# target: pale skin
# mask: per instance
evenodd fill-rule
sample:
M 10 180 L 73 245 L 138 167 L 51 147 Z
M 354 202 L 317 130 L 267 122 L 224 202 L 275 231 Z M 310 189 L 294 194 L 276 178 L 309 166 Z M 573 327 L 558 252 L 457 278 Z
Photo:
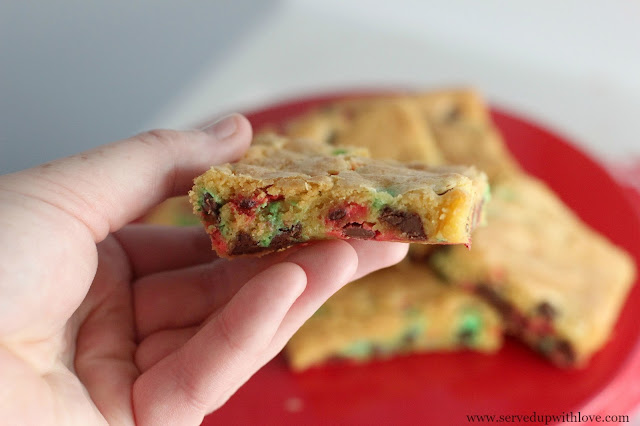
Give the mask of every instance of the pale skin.
M 258 258 L 243 258 L 231 261 L 216 259 L 201 228 L 170 228 L 130 223 L 167 197 L 187 193 L 194 177 L 213 165 L 238 159 L 250 144 L 251 128 L 244 116 L 232 115 L 202 131 L 154 131 L 17 173 L 0 176 L 0 383 L 0 418 L 7 424 L 68 425 L 107 424 L 199 424 L 205 415 L 219 408 L 247 379 L 280 351 L 288 339 L 328 297 L 348 282 L 377 269 L 394 264 L 404 257 L 408 246 L 398 243 L 327 241 Z

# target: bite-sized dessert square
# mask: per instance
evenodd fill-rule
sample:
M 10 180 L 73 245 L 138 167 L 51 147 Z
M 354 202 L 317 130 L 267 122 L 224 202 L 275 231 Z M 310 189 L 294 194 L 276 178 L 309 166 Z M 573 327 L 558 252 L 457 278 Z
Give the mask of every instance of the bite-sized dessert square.
M 487 174 L 491 183 L 501 178 L 521 171 L 519 164 L 508 150 L 498 130 L 492 120 L 489 109 L 479 93 L 470 89 L 459 89 L 428 92 L 417 94 L 413 99 L 428 125 L 438 148 L 445 163 L 452 164 L 474 165 Z
M 404 261 L 398 265 L 378 271 L 344 287 L 328 300 L 302 327 L 291 339 L 284 350 L 291 369 L 300 370 L 329 361 L 344 359 L 361 362 L 374 358 L 387 358 L 396 355 L 417 352 L 449 351 L 468 349 L 489 353 L 498 350 L 502 341 L 502 332 L 499 314 L 488 304 L 476 296 L 444 284 L 425 266 Z
M 473 290 L 501 312 L 508 332 L 519 337 L 559 366 L 583 366 L 593 354 L 607 342 L 635 277 L 635 265 L 628 254 L 588 227 L 543 183 L 533 178 L 522 175 L 505 179 L 493 186 L 492 199 L 486 206 L 487 225 L 474 231 L 472 250 L 460 250 L 455 247 L 439 248 L 430 258 L 430 265 L 449 281 Z
M 306 138 L 333 145 L 349 145 L 367 148 L 373 158 L 392 159 L 400 161 L 415 161 L 430 165 L 441 165 L 443 160 L 430 129 L 423 119 L 422 111 L 410 97 L 398 96 L 390 96 L 347 100 L 329 103 L 289 121 L 283 128 L 285 134 L 294 138 Z
M 290 120 L 281 127 L 283 133 L 292 137 L 308 138 L 325 143 L 354 145 L 368 148 L 374 158 L 389 158 L 401 161 L 418 161 L 429 165 L 446 164 L 473 165 L 487 174 L 490 181 L 497 180 L 500 176 L 520 172 L 520 167 L 508 150 L 499 132 L 493 123 L 487 106 L 483 99 L 476 91 L 469 89 L 452 89 L 411 94 L 396 94 L 335 101 L 314 109 Z
M 221 257 L 268 252 L 315 240 L 348 238 L 438 244 L 470 244 L 470 233 L 481 217 L 482 206 L 488 190 L 486 176 L 472 167 L 445 166 L 428 170 L 421 164 L 406 165 L 392 161 L 376 160 L 357 155 L 361 150 L 344 147 L 334 147 L 307 140 L 294 140 L 269 134 L 257 139 L 241 161 L 214 167 L 196 179 L 190 197 L 195 213 L 199 215 L 212 240 L 212 245 Z

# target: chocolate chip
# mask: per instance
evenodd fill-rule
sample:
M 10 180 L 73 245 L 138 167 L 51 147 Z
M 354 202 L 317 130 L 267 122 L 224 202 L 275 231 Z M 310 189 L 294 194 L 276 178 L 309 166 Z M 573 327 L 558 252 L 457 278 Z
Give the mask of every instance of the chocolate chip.
M 335 145 L 337 140 L 337 137 L 338 135 L 336 130 L 332 130 L 327 137 L 326 142 L 327 144 L 331 145 Z
M 371 230 L 363 228 L 361 223 L 349 223 L 343 227 L 343 234 L 351 238 L 362 239 L 370 239 L 375 237 L 375 232 Z
M 240 200 L 238 204 L 239 208 L 245 210 L 249 210 L 256 206 L 256 201 L 252 199 L 248 198 L 244 198 Z
M 259 246 L 257 242 L 252 238 L 250 234 L 243 232 L 238 232 L 235 243 L 231 252 L 230 253 L 231 255 L 250 254 L 259 252 L 264 250 L 264 248 Z
M 356 119 L 357 112 L 356 108 L 352 106 L 343 109 L 342 112 L 342 116 L 347 122 L 351 122 Z
M 459 332 L 457 336 L 459 341 L 461 345 L 466 346 L 471 346 L 473 342 L 473 339 L 475 334 L 473 330 L 465 329 L 464 329 Z
M 406 216 L 406 212 L 397 211 L 387 206 L 385 206 L 380 214 L 380 219 L 386 223 L 392 226 L 396 227 L 400 226 Z
M 409 347 L 416 343 L 417 337 L 418 337 L 416 333 L 407 333 L 402 337 L 401 341 L 401 345 L 405 347 Z
M 332 355 L 327 358 L 324 362 L 325 365 L 340 365 L 345 364 L 346 358 L 343 356 L 336 355 Z
M 549 358 L 556 364 L 560 366 L 566 367 L 571 366 L 575 364 L 576 358 L 575 352 L 569 342 L 565 340 L 560 340 L 556 342 L 554 349 L 549 355 Z
M 392 227 L 399 229 L 407 238 L 416 240 L 421 239 L 426 239 L 427 237 L 424 231 L 422 221 L 418 214 L 399 210 L 386 206 L 382 210 L 379 216 L 380 220 Z
M 540 303 L 536 308 L 536 313 L 541 316 L 549 320 L 553 320 L 556 317 L 557 313 L 556 309 L 548 302 L 544 302 Z
M 511 305 L 507 302 L 492 288 L 485 284 L 481 284 L 476 287 L 476 293 L 487 301 L 499 311 L 504 319 L 507 332 L 517 336 L 522 336 L 526 334 L 526 329 L 528 320 Z M 566 367 L 574 364 L 576 359 L 575 351 L 570 343 L 565 340 L 558 340 L 553 343 L 553 340 L 545 345 L 548 349 L 541 348 L 542 352 L 546 353 L 549 358 L 557 365 Z M 538 312 L 543 315 L 540 311 L 546 312 L 548 308 L 552 308 L 555 316 L 555 311 L 549 303 L 543 302 L 538 307 Z M 541 308 L 545 303 L 548 307 Z
M 437 192 L 435 193 L 439 196 L 441 196 L 451 191 L 452 189 L 453 188 L 449 188 L 445 190 L 444 191 L 439 193 Z
M 214 200 L 213 196 L 209 193 L 204 193 L 203 198 L 202 206 L 202 210 L 206 216 L 215 223 L 219 223 L 219 215 L 220 209 L 222 205 Z
M 504 303 L 504 302 L 499 296 L 495 290 L 485 283 L 477 285 L 475 290 L 477 294 L 486 300 L 490 303 L 494 305 L 498 305 Z
M 526 326 L 526 318 L 515 309 L 512 305 L 507 302 L 492 288 L 489 285 L 481 284 L 476 287 L 476 293 L 483 298 L 495 308 L 499 311 L 504 320 L 508 332 L 515 335 L 521 335 Z
M 372 345 L 370 352 L 372 358 L 380 358 L 386 355 L 387 351 L 385 351 L 383 347 L 381 345 L 373 344 Z
M 331 210 L 328 215 L 328 218 L 333 221 L 341 219 L 346 216 L 347 211 L 343 208 L 336 208 L 338 209 Z
M 279 233 L 272 239 L 268 249 L 280 249 L 288 247 L 298 242 L 301 237 L 302 224 L 298 223 L 288 228 L 283 228 L 279 229 Z
M 290 235 L 292 238 L 299 239 L 301 236 L 302 224 L 300 223 L 295 223 L 297 224 L 291 226 L 287 231 Z
M 271 241 L 270 246 L 269 244 L 269 249 L 279 250 L 290 246 L 294 244 L 294 241 L 290 238 L 288 234 L 277 234 Z
M 447 113 L 444 119 L 445 122 L 449 123 L 453 123 L 459 120 L 462 116 L 462 110 L 459 105 L 454 105 Z

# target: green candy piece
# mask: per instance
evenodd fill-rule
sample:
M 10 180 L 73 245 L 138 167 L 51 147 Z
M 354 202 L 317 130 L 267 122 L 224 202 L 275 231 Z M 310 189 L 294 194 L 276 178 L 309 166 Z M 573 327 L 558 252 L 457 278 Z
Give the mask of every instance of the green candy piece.
M 398 193 L 396 189 L 391 187 L 386 187 L 388 188 L 383 188 L 378 191 L 386 193 L 394 197 L 395 197 L 399 194 Z
M 492 196 L 490 184 L 487 184 L 484 191 L 483 198 L 485 202 L 489 202 L 490 201 Z
M 372 203 L 372 207 L 377 210 L 380 210 L 386 203 L 380 199 L 379 198 L 375 198 Z
M 419 315 L 421 311 L 414 306 L 409 306 L 404 309 L 404 311 L 406 316 L 409 317 L 415 317 Z
M 281 201 L 274 201 L 267 206 L 267 210 L 268 214 L 272 216 L 274 220 L 278 218 L 276 217 L 279 216 L 280 210 L 282 203 Z
M 274 233 L 267 235 L 260 240 L 258 241 L 258 245 L 262 247 L 268 247 L 273 239 L 274 237 Z
M 332 151 L 332 155 L 343 155 L 348 153 L 349 152 L 345 149 L 336 149 Z
M 341 354 L 346 357 L 351 358 L 361 359 L 369 357 L 373 351 L 373 344 L 368 341 L 363 340 L 361 341 L 357 341 L 341 351 Z
M 284 227 L 281 218 L 282 213 L 280 210 L 282 205 L 282 201 L 274 201 L 267 204 L 264 208 L 260 209 L 260 213 L 271 225 L 271 231 L 269 234 L 265 235 L 258 241 L 258 245 L 262 247 L 268 247 L 280 228 Z
M 482 326 L 482 320 L 478 313 L 474 311 L 470 311 L 464 313 L 461 320 L 460 331 L 462 333 L 466 332 L 475 335 L 481 330 Z
M 538 341 L 538 349 L 541 353 L 546 355 L 550 353 L 554 349 L 555 345 L 555 340 L 552 338 L 547 336 Z
M 403 341 L 410 339 L 414 339 L 425 333 L 426 327 L 426 323 L 422 317 L 420 319 L 412 323 L 406 330 L 403 334 Z
M 199 195 L 199 200 L 201 205 L 205 194 L 209 194 L 213 199 L 216 203 L 223 204 L 225 204 L 222 198 L 217 194 L 208 190 L 203 188 Z
M 229 227 L 225 221 L 221 219 L 220 223 L 218 225 L 218 229 L 222 235 L 226 238 L 230 238 L 233 233 L 233 229 Z

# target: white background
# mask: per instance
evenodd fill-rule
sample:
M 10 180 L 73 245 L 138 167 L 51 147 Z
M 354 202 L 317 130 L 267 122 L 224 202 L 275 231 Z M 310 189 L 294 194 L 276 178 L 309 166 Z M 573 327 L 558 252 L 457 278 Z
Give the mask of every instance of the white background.
M 424 88 L 457 85 L 476 85 L 496 104 L 537 120 L 569 136 L 592 152 L 610 158 L 620 157 L 630 152 L 640 153 L 640 2 L 556 1 L 515 2 L 498 0 L 437 2 L 406 1 L 402 2 L 378 1 L 301 0 L 282 3 L 274 14 L 263 20 L 252 36 L 242 41 L 222 64 L 216 64 L 206 71 L 151 122 L 148 126 L 181 126 L 220 111 L 252 106 L 305 93 L 355 87 L 409 87 Z

